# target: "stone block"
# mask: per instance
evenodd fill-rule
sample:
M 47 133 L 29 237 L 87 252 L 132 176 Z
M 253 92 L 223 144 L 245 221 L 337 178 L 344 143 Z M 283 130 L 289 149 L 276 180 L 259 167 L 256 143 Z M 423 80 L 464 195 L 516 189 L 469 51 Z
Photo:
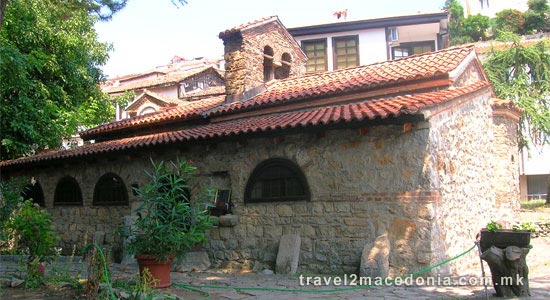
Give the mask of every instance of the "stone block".
M 237 215 L 227 214 L 219 217 L 219 222 L 220 226 L 225 227 L 231 227 L 235 226 L 239 223 L 239 219 Z
M 122 264 L 124 265 L 136 263 L 136 261 L 133 256 L 128 253 L 127 248 L 130 241 L 130 240 L 129 236 L 123 240 L 123 249 L 121 265 Z M 127 228 L 132 228 L 137 218 L 136 216 L 125 216 L 124 219 L 124 227 Z
M 279 245 L 279 248 L 276 261 L 276 273 L 283 274 L 293 275 L 297 272 L 299 258 L 300 254 L 300 248 L 301 240 L 299 235 L 282 235 Z
M 105 243 L 105 232 L 103 231 L 97 231 L 94 233 L 94 237 L 93 239 L 94 243 L 101 246 L 102 245 Z
M 361 256 L 360 273 L 361 276 L 376 277 L 386 278 L 389 274 L 389 266 L 390 244 L 389 240 L 387 235 L 383 235 L 376 238 L 376 240 L 372 243 L 367 243 L 364 248 Z
M 278 205 L 276 209 L 277 214 L 281 217 L 289 217 L 293 215 L 293 210 L 291 206 L 287 205 Z
M 172 271 L 180 272 L 203 271 L 207 270 L 211 265 L 211 263 L 207 253 L 204 251 L 197 252 L 191 252 L 187 253 L 181 261 L 174 262 L 172 265 Z

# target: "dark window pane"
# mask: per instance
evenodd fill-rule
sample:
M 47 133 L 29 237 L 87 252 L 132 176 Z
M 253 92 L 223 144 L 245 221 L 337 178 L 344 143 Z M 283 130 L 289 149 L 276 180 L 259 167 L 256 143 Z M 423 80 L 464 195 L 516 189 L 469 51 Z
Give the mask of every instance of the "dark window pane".
M 306 180 L 299 167 L 290 161 L 285 159 L 271 159 L 261 163 L 252 173 L 247 184 L 245 192 L 245 202 L 249 203 L 253 202 L 284 201 L 309 200 L 309 191 Z
M 34 184 L 30 184 L 24 187 L 23 191 L 21 196 L 26 200 L 31 200 L 32 198 L 33 203 L 35 203 L 43 207 L 45 206 L 43 191 L 40 184 L 38 182 L 34 182 Z
M 302 46 L 306 55 L 307 55 L 308 59 L 306 66 L 306 71 L 309 72 L 327 71 L 326 60 L 326 41 L 324 38 L 323 40 L 303 41 Z
M 335 70 L 344 68 L 357 66 L 359 65 L 358 48 L 358 36 L 351 36 L 349 37 L 342 37 L 334 38 L 333 42 L 334 46 L 334 68 Z
M 81 190 L 79 186 L 77 181 L 71 177 L 68 176 L 61 178 L 56 187 L 54 198 L 54 206 L 59 205 L 82 205 L 82 197 Z
M 122 179 L 117 175 L 113 173 L 107 173 L 100 178 L 96 184 L 94 191 L 93 205 L 128 205 L 128 194 L 124 183 Z

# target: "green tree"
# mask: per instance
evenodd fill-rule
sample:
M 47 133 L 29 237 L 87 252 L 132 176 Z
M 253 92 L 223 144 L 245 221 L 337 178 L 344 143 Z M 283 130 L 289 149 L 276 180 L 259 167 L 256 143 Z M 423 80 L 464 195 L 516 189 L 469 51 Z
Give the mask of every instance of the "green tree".
M 530 33 L 537 31 L 546 31 L 550 30 L 550 9 L 548 4 L 548 0 L 528 0 L 528 9 L 525 13 L 525 32 Z
M 501 32 L 510 32 L 516 34 L 523 34 L 524 32 L 525 17 L 524 13 L 515 9 L 506 9 L 496 13 L 495 23 L 493 27 L 493 30 L 497 36 Z
M 446 0 L 445 4 L 443 8 L 449 11 L 450 16 L 449 17 L 449 29 L 450 41 L 451 45 L 455 45 L 463 43 L 462 30 L 464 23 L 464 10 L 458 0 Z
M 467 18 L 464 17 L 464 9 L 458 0 L 447 0 L 443 8 L 449 11 L 450 16 L 449 19 L 449 25 L 450 45 L 456 45 L 473 42 L 486 39 L 486 32 L 489 27 L 489 23 L 490 19 L 487 17 L 479 14 L 471 16 Z
M 97 35 L 93 26 L 98 18 L 89 14 L 88 10 L 65 7 L 49 0 L 8 0 L 3 26 L 0 32 L 0 126 L 1 137 L 0 152 L 2 160 L 30 154 L 37 150 L 60 146 L 61 139 L 77 132 L 77 126 L 93 126 L 111 119 L 114 112 L 113 108 L 107 96 L 101 92 L 98 84 L 105 78 L 99 67 L 107 61 L 109 45 L 97 41 Z
M 474 42 L 482 40 L 486 40 L 487 38 L 486 32 L 489 27 L 489 23 L 490 19 L 489 17 L 478 14 L 472 15 L 464 19 L 462 30 L 462 35 L 470 38 Z
M 53 4 L 59 6 L 63 6 L 71 10 L 76 10 L 84 9 L 90 13 L 98 16 L 102 20 L 110 20 L 113 14 L 125 7 L 127 0 L 48 0 Z M 1 28 L 3 19 L 6 7 L 8 2 L 12 2 L 14 0 L 0 0 L 0 30 Z
M 511 47 L 504 49 L 492 49 L 484 63 L 484 67 L 492 83 L 495 92 L 498 97 L 511 100 L 517 105 L 524 110 L 523 119 L 520 123 L 522 136 L 520 142 L 520 146 L 526 146 L 535 135 L 541 143 L 549 143 L 550 139 L 550 41 L 546 39 L 541 41 L 534 45 L 523 45 L 519 36 L 508 34 L 503 38 L 511 43 Z

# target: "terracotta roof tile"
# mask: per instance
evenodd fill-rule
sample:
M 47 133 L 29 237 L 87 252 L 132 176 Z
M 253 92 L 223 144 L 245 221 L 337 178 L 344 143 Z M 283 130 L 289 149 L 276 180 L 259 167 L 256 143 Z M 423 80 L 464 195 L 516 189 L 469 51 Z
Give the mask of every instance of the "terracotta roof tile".
M 521 113 L 523 112 L 523 109 L 513 103 L 513 101 L 505 99 L 497 98 L 491 98 L 490 101 L 492 107 L 495 108 L 509 109 Z
M 204 72 L 210 69 L 215 69 L 210 66 L 199 66 L 201 67 L 194 68 L 190 70 L 186 70 L 182 72 L 176 72 L 170 73 L 164 76 L 157 77 L 152 79 L 141 80 L 136 82 L 126 84 L 122 84 L 117 86 L 110 86 L 103 89 L 103 92 L 108 93 L 115 93 L 122 92 L 130 90 L 153 87 L 161 85 L 175 83 Z
M 130 111 L 135 108 L 138 108 L 146 100 L 146 96 L 149 96 L 160 101 L 161 102 L 165 104 L 165 106 L 172 105 L 176 105 L 183 101 L 165 95 L 153 92 L 148 90 L 144 90 L 140 95 L 135 98 L 132 102 L 127 105 L 125 109 L 126 111 Z
M 224 95 L 201 100 L 188 102 L 184 101 L 177 106 L 168 107 L 154 113 L 129 118 L 114 122 L 104 124 L 80 133 L 81 137 L 85 139 L 92 139 L 95 135 L 127 128 L 132 127 L 138 127 L 161 123 L 171 120 L 184 120 L 200 116 L 201 113 L 218 105 L 224 101 L 225 97 Z
M 228 35 L 257 26 L 277 20 L 278 20 L 278 16 L 268 16 L 270 17 L 266 17 L 259 19 L 255 20 L 239 25 L 232 28 L 219 33 L 219 38 L 222 38 Z
M 479 90 L 489 86 L 488 82 L 480 81 L 468 86 L 420 94 L 401 96 L 376 100 L 366 100 L 354 103 L 324 107 L 320 107 L 299 111 L 273 114 L 204 125 L 199 125 L 186 129 L 108 141 L 85 145 L 77 148 L 43 153 L 30 157 L 26 157 L 8 161 L 0 162 L 0 167 L 14 166 L 57 159 L 73 158 L 104 153 L 172 143 L 239 135 L 249 133 L 265 132 L 273 130 L 351 122 L 379 118 L 399 117 L 404 114 L 414 114 L 425 108 L 443 103 Z
M 362 91 L 395 83 L 428 78 L 448 73 L 458 67 L 461 62 L 474 50 L 473 46 L 449 48 L 435 52 L 411 56 L 400 59 L 328 72 L 318 73 L 292 78 L 270 82 L 266 87 L 266 91 L 246 101 L 233 103 L 216 108 L 209 112 L 209 115 L 216 115 L 236 111 L 245 110 L 297 101 L 308 98 L 319 97 L 326 97 L 346 93 Z

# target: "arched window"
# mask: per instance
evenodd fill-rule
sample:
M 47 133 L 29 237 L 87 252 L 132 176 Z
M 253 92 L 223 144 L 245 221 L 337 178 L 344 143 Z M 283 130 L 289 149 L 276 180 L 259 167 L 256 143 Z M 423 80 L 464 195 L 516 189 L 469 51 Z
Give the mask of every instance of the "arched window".
M 142 115 L 143 115 L 156 112 L 156 109 L 154 107 L 148 106 L 144 108 L 139 112 L 140 117 Z
M 277 79 L 281 79 L 288 78 L 290 74 L 291 64 L 291 57 L 289 53 L 284 53 L 281 57 L 281 66 L 275 70 L 275 78 Z
M 59 180 L 56 187 L 54 197 L 54 206 L 82 206 L 82 195 L 81 190 L 78 183 L 74 178 L 69 176 L 65 176 Z
M 117 175 L 113 173 L 107 173 L 100 177 L 94 188 L 93 205 L 113 206 L 116 205 L 128 205 L 128 195 L 126 187 L 122 179 Z
M 272 48 L 268 46 L 265 46 L 263 55 L 264 57 L 263 63 L 264 71 L 264 82 L 267 82 L 273 79 L 274 77 L 273 58 L 274 52 Z
M 32 199 L 33 203 L 35 203 L 45 208 L 45 204 L 43 191 L 39 182 L 33 182 L 33 183 L 26 185 L 23 190 L 21 196 L 25 199 L 23 200 L 28 200 Z
M 310 198 L 309 188 L 305 176 L 297 165 L 288 159 L 274 158 L 260 163 L 253 171 L 247 183 L 245 191 L 245 203 L 267 202 L 276 201 L 308 201 Z

